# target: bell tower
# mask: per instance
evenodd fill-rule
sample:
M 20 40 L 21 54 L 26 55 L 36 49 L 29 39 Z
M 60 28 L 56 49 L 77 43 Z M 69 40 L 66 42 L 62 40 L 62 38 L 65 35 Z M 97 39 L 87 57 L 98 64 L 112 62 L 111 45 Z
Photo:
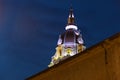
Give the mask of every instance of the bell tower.
M 75 18 L 73 13 L 73 9 L 71 6 L 68 18 L 68 20 L 67 24 L 65 28 L 65 32 L 64 33 L 59 35 L 59 39 L 58 40 L 55 54 L 52 56 L 50 64 L 47 66 L 50 67 L 69 57 L 72 56 L 73 56 L 79 53 L 79 55 L 81 51 L 82 53 L 83 49 L 84 51 L 86 47 L 84 46 L 84 42 L 82 38 L 82 34 L 81 34 L 79 29 L 78 31 L 78 28 L 75 23 Z

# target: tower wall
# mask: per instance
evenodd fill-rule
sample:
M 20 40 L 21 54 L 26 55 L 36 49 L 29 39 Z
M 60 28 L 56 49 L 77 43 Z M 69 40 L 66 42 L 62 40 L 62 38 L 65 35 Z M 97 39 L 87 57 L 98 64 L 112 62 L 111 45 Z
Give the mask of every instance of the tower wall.
M 120 33 L 119 33 L 115 35 L 114 36 L 109 38 L 98 44 L 86 50 L 81 53 L 74 56 L 56 65 L 42 72 L 37 74 L 37 75 L 31 77 L 27 80 L 120 80 Z

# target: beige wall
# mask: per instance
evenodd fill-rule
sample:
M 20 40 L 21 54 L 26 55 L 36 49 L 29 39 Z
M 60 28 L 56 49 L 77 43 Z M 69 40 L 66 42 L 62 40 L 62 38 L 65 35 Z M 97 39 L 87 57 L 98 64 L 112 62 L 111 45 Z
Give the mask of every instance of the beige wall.
M 108 39 L 107 39 L 100 43 L 95 46 L 92 47 L 79 54 L 68 59 L 64 61 L 59 64 L 54 66 L 43 72 L 29 78 L 27 79 L 30 80 L 120 80 L 120 33 L 116 35 L 115 35 L 112 37 Z

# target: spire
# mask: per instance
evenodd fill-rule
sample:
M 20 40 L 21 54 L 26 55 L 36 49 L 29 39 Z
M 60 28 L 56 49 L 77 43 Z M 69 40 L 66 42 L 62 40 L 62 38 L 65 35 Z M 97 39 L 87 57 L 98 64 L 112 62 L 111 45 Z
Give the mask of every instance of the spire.
M 73 11 L 73 9 L 71 5 L 70 10 L 68 20 L 68 25 L 75 25 L 75 21 Z
M 71 6 L 70 9 L 68 20 L 67 26 L 65 28 L 66 30 L 71 29 L 73 29 L 77 30 L 77 26 L 75 24 L 75 20 L 73 12 L 73 8 Z

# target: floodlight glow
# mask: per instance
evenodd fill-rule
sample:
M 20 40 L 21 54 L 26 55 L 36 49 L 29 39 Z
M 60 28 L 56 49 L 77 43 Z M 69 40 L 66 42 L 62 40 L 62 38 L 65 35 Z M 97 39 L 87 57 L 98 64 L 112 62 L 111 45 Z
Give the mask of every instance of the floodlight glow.
M 74 17 L 73 13 L 71 17 L 71 15 L 69 15 L 69 19 L 70 17 L 74 18 Z
M 84 42 L 83 39 L 79 37 L 78 39 L 78 43 L 81 44 L 85 43 Z
M 57 43 L 58 45 L 62 44 L 62 40 L 63 39 L 59 38 Z
M 66 30 L 70 29 L 74 29 L 77 30 L 78 29 L 77 26 L 73 25 L 69 25 L 65 27 Z

